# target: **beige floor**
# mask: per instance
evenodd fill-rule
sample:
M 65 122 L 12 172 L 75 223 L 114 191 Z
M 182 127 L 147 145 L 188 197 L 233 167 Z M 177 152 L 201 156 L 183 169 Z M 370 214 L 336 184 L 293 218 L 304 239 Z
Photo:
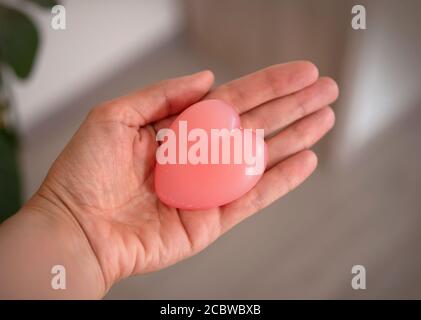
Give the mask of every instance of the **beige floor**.
M 421 201 L 419 196 L 421 187 L 421 150 L 420 146 L 421 128 L 417 122 L 421 117 L 418 111 L 377 138 L 359 154 L 348 168 L 338 168 L 332 159 L 322 159 L 318 171 L 299 189 L 243 223 L 198 255 L 163 271 L 122 281 L 111 290 L 107 298 L 138 298 L 142 299 L 165 298 L 403 298 L 421 298 Z M 214 69 L 220 83 L 231 77 L 230 71 L 211 61 L 205 62 L 193 55 L 180 39 L 176 39 L 138 61 L 134 61 L 118 74 L 95 87 L 88 88 L 85 95 L 63 105 L 62 111 L 31 129 L 24 139 L 22 159 L 27 196 L 38 186 L 50 165 L 92 105 L 162 78 L 198 70 L 205 66 Z M 357 264 L 365 265 L 367 272 L 367 290 L 354 291 L 351 287 L 351 267 Z

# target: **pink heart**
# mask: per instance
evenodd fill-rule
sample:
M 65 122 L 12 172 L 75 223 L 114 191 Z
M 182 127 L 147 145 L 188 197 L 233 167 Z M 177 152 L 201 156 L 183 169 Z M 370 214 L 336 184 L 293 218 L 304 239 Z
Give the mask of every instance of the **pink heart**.
M 231 106 L 221 100 L 204 100 L 189 107 L 176 118 L 169 129 L 175 133 L 171 136 L 177 138 L 175 140 L 166 135 L 157 151 L 157 161 L 155 169 L 155 190 L 160 200 L 171 207 L 194 210 L 214 208 L 228 203 L 242 196 L 255 186 L 262 175 L 266 164 L 267 154 L 266 145 L 263 138 L 255 133 L 246 133 L 240 126 L 240 117 Z M 242 139 L 242 162 L 235 161 L 235 152 L 239 153 L 235 146 L 234 137 L 229 137 L 230 144 L 228 151 L 230 158 L 228 163 L 223 163 L 222 138 L 212 138 L 213 129 L 224 129 L 228 129 L 230 133 L 236 131 L 243 138 L 248 134 L 252 136 L 251 154 L 255 160 L 254 168 L 259 170 L 250 175 L 251 162 L 245 161 L 246 147 L 246 141 Z M 194 131 L 208 134 L 206 138 L 202 135 L 197 134 L 195 139 L 188 139 L 188 134 L 193 134 L 192 130 L 197 128 L 204 129 Z M 201 143 L 207 142 L 207 149 L 202 145 L 203 149 L 193 151 L 193 145 L 198 146 L 199 139 Z M 219 157 L 215 156 L 213 163 L 211 153 L 219 149 Z M 212 149 L 212 142 L 219 141 L 219 148 Z M 174 149 L 177 154 L 171 158 L 169 156 Z M 182 146 L 187 146 L 187 153 L 181 150 Z M 172 158 L 172 163 L 165 163 L 164 156 L 167 162 Z M 203 161 L 198 163 L 198 157 Z M 258 162 L 262 165 L 259 169 Z M 183 125 L 186 130 L 182 131 Z M 205 150 L 209 151 L 206 156 Z

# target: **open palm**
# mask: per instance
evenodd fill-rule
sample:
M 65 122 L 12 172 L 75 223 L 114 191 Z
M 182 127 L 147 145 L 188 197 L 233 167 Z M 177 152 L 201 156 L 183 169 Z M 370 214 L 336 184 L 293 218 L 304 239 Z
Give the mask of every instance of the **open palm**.
M 75 218 L 82 229 L 100 265 L 107 288 L 120 279 L 130 275 L 158 270 L 198 252 L 242 220 L 265 207 L 297 186 L 316 168 L 317 159 L 313 152 L 307 150 L 333 126 L 335 116 L 328 105 L 337 98 L 338 90 L 334 81 L 328 78 L 319 78 L 317 68 L 309 62 L 300 61 L 270 67 L 228 83 L 210 91 L 213 81 L 212 73 L 207 71 L 189 76 L 167 80 L 142 90 L 95 107 L 52 167 L 39 192 L 44 197 L 53 197 L 66 207 Z M 195 102 L 209 98 L 221 99 L 233 105 L 241 116 L 243 128 L 263 128 L 266 134 L 269 154 L 268 167 L 262 178 L 254 188 L 238 200 L 218 208 L 202 211 L 188 211 L 171 208 L 160 202 L 154 191 L 154 169 L 157 144 L 155 134 L 161 127 L 167 127 L 178 113 Z

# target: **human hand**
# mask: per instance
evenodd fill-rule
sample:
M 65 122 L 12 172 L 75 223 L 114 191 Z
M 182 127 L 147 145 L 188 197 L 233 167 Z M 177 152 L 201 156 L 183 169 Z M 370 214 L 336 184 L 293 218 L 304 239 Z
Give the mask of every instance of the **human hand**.
M 207 71 L 189 76 L 168 80 L 131 94 L 102 104 L 92 110 L 85 121 L 53 165 L 41 187 L 28 205 L 47 210 L 58 210 L 76 222 L 84 238 L 83 242 L 92 252 L 92 265 L 98 265 L 104 280 L 103 295 L 118 280 L 132 275 L 159 270 L 199 252 L 232 227 L 284 195 L 304 181 L 315 169 L 317 162 L 315 154 L 308 149 L 333 127 L 334 115 L 329 105 L 337 98 L 338 88 L 334 81 L 328 78 L 319 78 L 317 68 L 310 63 L 302 61 L 273 66 L 233 81 L 209 91 L 213 83 L 213 74 Z M 155 136 L 159 129 L 169 126 L 175 115 L 199 100 L 208 98 L 221 99 L 233 105 L 241 116 L 242 128 L 263 128 L 267 136 L 268 154 L 268 167 L 258 184 L 241 198 L 221 207 L 202 211 L 186 211 L 168 207 L 158 199 L 154 191 L 154 167 L 157 144 Z

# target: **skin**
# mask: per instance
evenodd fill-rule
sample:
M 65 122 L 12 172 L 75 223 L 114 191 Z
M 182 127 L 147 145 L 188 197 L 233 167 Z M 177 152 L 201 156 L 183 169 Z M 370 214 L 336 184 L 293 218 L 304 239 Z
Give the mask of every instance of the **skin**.
M 317 157 L 309 149 L 334 126 L 334 113 L 328 105 L 335 101 L 338 95 L 338 87 L 331 78 L 320 78 L 317 69 L 311 62 L 298 61 L 272 66 L 212 89 L 214 77 L 210 70 L 179 78 L 167 80 L 93 108 L 79 129 L 53 165 L 39 190 L 18 213 L 0 226 L 0 254 L 1 258 L 0 297 L 11 298 L 101 298 L 118 281 L 131 275 L 156 271 L 196 254 L 240 222 L 278 199 L 302 183 L 316 169 Z M 269 153 L 268 168 L 256 186 L 241 198 L 221 207 L 200 212 L 179 210 L 165 206 L 154 193 L 155 133 L 161 128 L 167 127 L 178 113 L 197 101 L 208 98 L 221 99 L 233 105 L 241 116 L 243 128 L 265 128 Z M 52 290 L 50 284 L 52 276 L 50 271 L 53 264 L 65 265 L 67 278 L 67 290 Z

